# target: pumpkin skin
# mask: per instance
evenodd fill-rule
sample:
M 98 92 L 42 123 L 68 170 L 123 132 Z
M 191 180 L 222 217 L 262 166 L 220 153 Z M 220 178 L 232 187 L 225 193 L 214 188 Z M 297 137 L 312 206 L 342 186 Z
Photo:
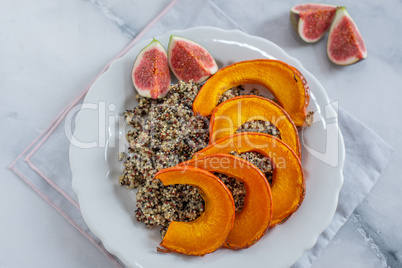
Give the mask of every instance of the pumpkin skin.
M 211 115 L 217 104 L 221 95 L 227 90 L 235 86 L 246 84 L 259 84 L 270 90 L 281 107 L 287 112 L 294 122 L 296 126 L 310 125 L 311 121 L 306 110 L 309 102 L 310 96 L 308 83 L 304 77 L 296 68 L 278 60 L 264 59 L 257 59 L 255 60 L 241 61 L 225 67 L 221 69 L 205 82 L 193 103 L 193 109 L 195 114 L 206 116 Z
M 281 134 L 281 140 L 284 142 L 301 158 L 301 148 L 297 129 L 293 122 L 284 109 L 267 98 L 256 96 L 249 96 L 245 95 L 232 98 L 225 101 L 215 108 L 211 116 L 209 132 L 210 134 L 210 144 L 214 141 L 234 134 L 240 126 L 247 122 L 254 120 L 258 120 L 269 121 L 278 128 Z
M 218 172 L 234 178 L 244 183 L 246 193 L 242 210 L 236 213 L 233 229 L 229 234 L 223 247 L 234 249 L 238 249 L 247 248 L 255 244 L 266 232 L 270 225 L 273 207 L 272 196 L 270 187 L 263 173 L 255 166 L 249 162 L 233 155 L 223 154 L 214 154 L 180 163 L 180 166 L 193 166 L 207 170 L 211 172 Z
M 290 147 L 280 140 L 270 135 L 261 133 L 244 132 L 220 139 L 209 145 L 195 154 L 192 159 L 197 159 L 208 155 L 219 154 L 229 154 L 232 150 L 240 154 L 245 152 L 254 151 L 270 158 L 274 168 L 271 189 L 273 201 L 273 213 L 270 228 L 286 221 L 300 206 L 305 196 L 305 181 L 302 166 L 300 160 Z
M 180 222 L 172 221 L 160 245 L 165 249 L 158 248 L 159 251 L 181 253 L 181 254 L 201 256 L 213 252 L 222 246 L 233 227 L 235 215 L 235 207 L 232 195 L 223 182 L 214 175 L 206 170 L 194 167 L 184 166 L 176 166 L 171 168 L 167 168 L 160 171 L 155 175 L 155 179 L 159 179 L 164 185 L 181 184 L 186 184 L 198 187 L 199 191 L 205 202 L 205 210 L 198 218 L 190 222 Z

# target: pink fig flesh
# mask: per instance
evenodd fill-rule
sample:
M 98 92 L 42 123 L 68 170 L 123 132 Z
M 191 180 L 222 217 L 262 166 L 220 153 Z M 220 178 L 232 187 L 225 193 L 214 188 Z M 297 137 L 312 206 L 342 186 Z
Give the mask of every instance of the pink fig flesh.
M 185 38 L 171 35 L 168 49 L 168 58 L 170 67 L 172 71 L 179 80 L 188 81 L 192 80 L 196 83 L 200 83 L 204 81 L 218 70 L 218 67 L 213 57 L 204 47 L 193 41 Z
M 303 4 L 292 7 L 290 14 L 290 18 L 292 25 L 302 39 L 303 40 L 308 43 L 313 43 L 318 41 L 327 33 L 336 14 L 337 6 L 332 5 L 320 4 Z
M 134 86 L 139 94 L 146 97 L 150 97 L 154 99 L 164 97 L 169 90 L 169 86 L 171 82 L 171 78 L 166 51 L 160 43 L 155 38 L 150 44 L 140 51 L 135 61 L 132 72 L 132 78 Z

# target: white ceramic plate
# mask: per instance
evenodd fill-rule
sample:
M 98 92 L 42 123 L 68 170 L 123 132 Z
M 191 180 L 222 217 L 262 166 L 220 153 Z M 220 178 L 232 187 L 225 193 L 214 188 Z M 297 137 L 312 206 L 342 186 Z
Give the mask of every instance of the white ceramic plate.
M 122 163 L 117 160 L 119 151 L 125 148 L 119 148 L 119 142 L 124 140 L 125 129 L 122 124 L 118 125 L 118 116 L 135 105 L 135 93 L 130 76 L 133 62 L 139 51 L 149 43 L 150 39 L 137 44 L 124 56 L 113 63 L 108 70 L 93 84 L 86 97 L 84 105 L 76 117 L 76 127 L 72 144 L 70 148 L 70 160 L 73 176 L 73 187 L 78 197 L 82 213 L 88 226 L 100 238 L 107 250 L 118 257 L 129 267 L 243 267 L 290 267 L 307 250 L 315 244 L 317 238 L 330 222 L 337 206 L 338 195 L 343 182 L 342 171 L 344 159 L 344 146 L 342 137 L 338 127 L 336 115 L 321 84 L 295 59 L 289 56 L 278 46 L 262 38 L 251 36 L 239 31 L 229 31 L 207 27 L 200 27 L 179 31 L 173 31 L 157 38 L 166 48 L 171 34 L 182 36 L 194 40 L 207 48 L 217 61 L 219 68 L 238 61 L 259 58 L 276 58 L 296 67 L 304 74 L 310 86 L 311 92 L 310 111 L 315 111 L 315 122 L 301 133 L 303 148 L 302 162 L 306 177 L 306 195 L 303 203 L 297 212 L 286 222 L 269 231 L 262 239 L 251 248 L 237 251 L 222 249 L 202 257 L 190 257 L 177 254 L 165 254 L 157 252 L 156 248 L 161 240 L 158 230 L 150 230 L 134 218 L 135 204 L 135 196 L 133 191 L 120 186 L 118 182 L 118 177 L 123 168 Z

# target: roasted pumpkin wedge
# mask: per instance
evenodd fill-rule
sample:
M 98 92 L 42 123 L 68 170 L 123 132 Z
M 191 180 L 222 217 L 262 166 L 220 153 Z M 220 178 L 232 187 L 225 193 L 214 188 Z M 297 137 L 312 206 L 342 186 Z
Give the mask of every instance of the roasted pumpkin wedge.
M 305 78 L 296 68 L 278 60 L 262 59 L 251 60 L 238 62 L 221 69 L 205 82 L 193 103 L 193 109 L 195 113 L 207 116 L 211 114 L 218 103 L 220 96 L 227 90 L 235 86 L 246 84 L 259 84 L 267 88 L 274 96 L 279 103 L 289 115 L 297 126 L 309 125 L 312 119 L 310 115 L 306 110 L 310 100 L 309 87 Z
M 194 160 L 208 155 L 219 154 L 228 154 L 233 151 L 235 151 L 240 154 L 245 152 L 254 151 L 270 158 L 273 164 L 274 169 L 271 187 L 273 202 L 273 214 L 270 226 L 271 228 L 287 220 L 300 206 L 305 196 L 305 181 L 302 166 L 300 160 L 290 147 L 280 140 L 270 135 L 261 133 L 244 132 L 218 140 L 196 153 L 193 157 Z
M 221 138 L 232 135 L 236 132 L 239 127 L 245 123 L 250 121 L 257 120 L 268 121 L 276 127 L 277 127 L 281 134 L 281 140 L 284 142 L 301 158 L 301 148 L 298 133 L 295 125 L 283 108 L 266 98 L 248 95 L 243 95 L 229 99 L 215 108 L 211 116 L 209 131 L 210 135 L 210 143 Z
M 194 167 L 185 166 L 177 167 L 167 168 L 160 171 L 155 175 L 155 179 L 159 179 L 164 185 L 181 184 L 186 184 L 198 187 L 199 191 L 205 202 L 205 210 L 198 218 L 190 222 L 171 222 L 165 235 L 160 245 L 165 249 L 158 250 L 184 254 L 201 256 L 214 251 L 222 246 L 233 227 L 235 215 L 235 207 L 232 195 L 223 182 L 214 175 L 206 170 Z
M 236 213 L 233 229 L 228 236 L 226 241 L 223 246 L 232 249 L 237 249 L 248 248 L 254 244 L 264 235 L 270 224 L 272 216 L 272 197 L 270 187 L 263 173 L 255 166 L 249 162 L 233 155 L 223 154 L 214 154 L 181 163 L 180 166 L 193 166 L 204 169 L 208 171 L 221 173 L 234 178 L 244 183 L 246 193 L 242 210 Z

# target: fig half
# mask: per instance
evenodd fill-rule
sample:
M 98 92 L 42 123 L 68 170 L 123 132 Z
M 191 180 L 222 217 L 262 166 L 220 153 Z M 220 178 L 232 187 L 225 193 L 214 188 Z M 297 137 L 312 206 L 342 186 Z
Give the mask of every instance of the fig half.
M 290 15 L 291 24 L 301 38 L 303 40 L 308 43 L 314 43 L 318 41 L 327 33 L 336 14 L 337 6 L 333 5 L 323 4 L 301 4 L 295 6 L 291 8 Z
M 347 11 L 345 7 L 338 8 L 336 13 L 335 18 L 331 26 L 328 38 L 327 47 L 327 53 L 330 60 L 334 63 L 338 65 L 349 65 L 357 62 L 367 57 L 367 50 L 364 42 L 359 30 L 351 17 Z
M 132 78 L 133 84 L 137 91 L 141 96 L 148 97 L 155 99 L 164 97 L 169 90 L 169 86 L 171 81 L 171 77 L 167 58 L 167 54 L 160 42 L 153 38 L 153 41 L 140 51 L 134 63 L 132 71 Z
M 168 49 L 168 57 L 169 65 L 172 71 L 179 80 L 188 81 L 192 80 L 196 83 L 200 83 L 204 81 L 217 71 L 218 67 L 212 55 L 202 46 L 194 41 L 181 37 L 172 35 L 169 42 Z

